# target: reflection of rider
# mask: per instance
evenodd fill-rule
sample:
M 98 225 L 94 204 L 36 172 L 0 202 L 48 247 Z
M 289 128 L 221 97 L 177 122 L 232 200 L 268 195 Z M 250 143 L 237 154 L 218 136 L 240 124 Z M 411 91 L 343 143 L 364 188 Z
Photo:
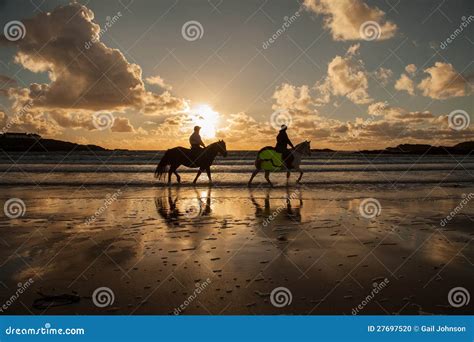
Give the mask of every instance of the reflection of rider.
M 204 149 L 205 148 L 205 144 L 203 142 L 199 133 L 201 128 L 202 127 L 196 126 L 195 125 L 193 134 L 190 136 L 189 141 L 191 146 L 191 150 L 193 151 L 197 151 L 201 150 L 201 145 Z
M 282 153 L 282 156 L 286 164 L 289 169 L 292 168 L 293 157 L 290 150 L 287 147 L 287 145 L 290 145 L 293 149 L 294 147 L 287 134 L 286 129 L 287 131 L 287 126 L 285 125 L 281 125 L 281 128 L 278 135 L 277 136 L 277 143 L 275 149 L 277 152 Z

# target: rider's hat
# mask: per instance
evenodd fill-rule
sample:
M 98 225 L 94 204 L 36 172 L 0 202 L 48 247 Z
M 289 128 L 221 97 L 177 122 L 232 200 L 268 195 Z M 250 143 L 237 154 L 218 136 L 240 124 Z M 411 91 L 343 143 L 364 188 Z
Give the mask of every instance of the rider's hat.
M 281 125 L 281 130 L 286 130 L 288 127 L 284 124 Z
M 199 126 L 194 126 L 194 129 L 195 131 L 201 129 L 201 127 Z

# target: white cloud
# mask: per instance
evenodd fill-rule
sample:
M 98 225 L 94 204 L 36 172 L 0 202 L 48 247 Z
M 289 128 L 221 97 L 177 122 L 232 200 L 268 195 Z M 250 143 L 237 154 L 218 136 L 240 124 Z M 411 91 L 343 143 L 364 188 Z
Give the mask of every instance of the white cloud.
M 408 74 L 413 75 L 416 73 L 417 69 L 417 68 L 414 64 L 410 64 L 405 67 L 405 70 Z
M 465 96 L 470 92 L 471 88 L 469 84 L 454 68 L 450 63 L 436 62 L 435 65 L 424 70 L 424 72 L 430 75 L 424 79 L 417 85 L 418 89 L 422 90 L 423 95 L 435 99 L 448 99 L 448 98 Z
M 328 64 L 327 76 L 325 80 L 322 84 L 317 85 L 317 88 L 321 93 L 324 99 L 327 99 L 328 93 L 338 96 L 344 96 L 356 104 L 365 104 L 373 102 L 368 93 L 368 75 L 361 60 L 357 60 L 355 59 L 352 47 L 350 47 L 347 56 L 337 56 Z
M 369 21 L 376 22 L 380 28 L 380 36 L 377 40 L 383 40 L 388 39 L 394 36 L 397 30 L 397 25 L 385 19 L 385 12 L 375 7 L 371 7 L 361 0 L 304 0 L 303 5 L 307 10 L 324 16 L 324 27 L 330 31 L 334 40 L 362 40 L 360 29 L 361 25 Z
M 159 87 L 166 90 L 170 90 L 172 89 L 171 85 L 167 84 L 164 80 L 163 78 L 158 75 L 150 77 L 147 77 L 145 80 L 148 84 L 160 86 Z
M 406 74 L 402 74 L 395 84 L 395 89 L 401 91 L 405 91 L 412 96 L 415 95 L 414 90 L 415 88 L 413 80 L 409 78 Z

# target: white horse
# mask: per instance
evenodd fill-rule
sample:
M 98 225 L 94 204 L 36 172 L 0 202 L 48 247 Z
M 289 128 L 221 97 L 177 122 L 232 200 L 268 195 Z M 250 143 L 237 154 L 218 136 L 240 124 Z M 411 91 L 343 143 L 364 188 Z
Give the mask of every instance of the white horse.
M 290 169 L 287 168 L 286 165 L 282 167 L 282 170 L 286 170 L 287 182 L 287 186 L 289 183 L 290 171 L 299 171 L 300 173 L 299 177 L 296 183 L 300 183 L 301 179 L 303 175 L 303 171 L 300 168 L 300 166 L 303 156 L 310 156 L 311 154 L 310 141 L 305 141 L 295 146 L 290 152 L 293 157 L 292 168 Z M 247 186 L 250 186 L 255 176 L 261 171 L 262 171 L 261 166 L 262 161 L 259 157 L 260 152 L 257 156 L 255 163 L 256 169 L 252 174 L 250 179 Z M 270 171 L 265 170 L 265 178 L 270 185 L 270 186 L 274 186 L 273 185 L 269 178 Z

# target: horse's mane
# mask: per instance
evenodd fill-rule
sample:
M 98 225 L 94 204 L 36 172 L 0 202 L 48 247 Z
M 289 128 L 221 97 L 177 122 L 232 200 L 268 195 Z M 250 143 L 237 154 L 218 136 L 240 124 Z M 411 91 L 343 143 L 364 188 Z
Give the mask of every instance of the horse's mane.
M 300 143 L 295 145 L 295 149 L 297 147 L 305 144 L 309 142 L 308 141 L 304 141 Z

